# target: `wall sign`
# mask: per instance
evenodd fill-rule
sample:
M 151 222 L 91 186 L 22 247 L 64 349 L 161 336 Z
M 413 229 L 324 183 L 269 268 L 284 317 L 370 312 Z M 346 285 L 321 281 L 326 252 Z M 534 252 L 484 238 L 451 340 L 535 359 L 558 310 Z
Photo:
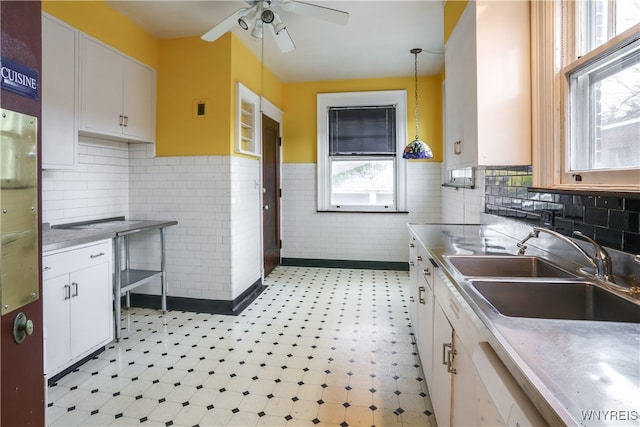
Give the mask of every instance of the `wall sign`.
M 24 66 L 2 57 L 0 60 L 0 88 L 35 100 L 39 100 L 39 76 L 37 71 Z

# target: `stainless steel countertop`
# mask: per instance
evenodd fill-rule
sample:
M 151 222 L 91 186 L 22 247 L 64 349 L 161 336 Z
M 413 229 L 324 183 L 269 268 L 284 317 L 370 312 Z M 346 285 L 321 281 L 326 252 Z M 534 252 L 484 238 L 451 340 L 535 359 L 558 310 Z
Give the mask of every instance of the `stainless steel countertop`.
M 448 265 L 443 255 L 517 254 L 516 240 L 487 226 L 431 224 L 408 224 L 409 229 L 443 269 L 453 285 L 487 328 L 490 344 L 514 377 L 550 425 L 578 425 L 591 426 L 614 425 L 640 425 L 640 324 L 615 322 L 538 319 L 506 317 L 493 310 L 474 290 L 469 282 Z M 557 256 L 532 247 L 527 253 L 544 257 L 574 273 L 581 266 Z M 615 415 L 604 415 L 604 411 L 614 411 Z M 600 418 L 588 419 L 588 414 Z
M 177 225 L 177 221 L 169 220 L 125 220 L 121 217 L 105 220 L 93 221 L 71 224 L 57 225 L 50 229 L 43 229 L 42 234 L 42 249 L 43 253 L 64 248 L 93 242 L 106 239 L 112 239 L 119 236 Z

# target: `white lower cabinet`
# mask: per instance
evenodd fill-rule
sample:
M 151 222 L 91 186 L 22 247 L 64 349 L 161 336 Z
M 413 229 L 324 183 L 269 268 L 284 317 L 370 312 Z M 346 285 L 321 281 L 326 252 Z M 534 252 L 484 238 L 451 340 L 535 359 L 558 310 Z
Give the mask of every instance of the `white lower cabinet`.
M 429 390 L 436 420 L 439 427 L 446 427 L 451 425 L 452 387 L 452 378 L 451 373 L 447 371 L 447 366 L 442 364 L 442 360 L 446 360 L 447 354 L 447 350 L 453 350 L 446 345 L 451 345 L 453 336 L 453 330 L 442 309 L 441 309 L 437 303 L 434 311 L 433 330 L 433 350 L 431 354 L 433 365 L 432 379 L 431 380 L 432 386 Z
M 410 313 L 419 354 L 438 426 L 542 426 L 547 425 L 537 410 L 488 343 L 488 331 L 441 268 L 434 265 L 428 251 L 419 244 L 414 236 L 410 236 L 410 243 L 418 246 L 410 248 L 411 263 Z
M 113 339 L 112 282 L 112 240 L 106 240 L 99 243 L 71 248 L 43 256 L 43 313 L 44 335 L 44 372 L 46 377 L 52 377 L 90 354 Z

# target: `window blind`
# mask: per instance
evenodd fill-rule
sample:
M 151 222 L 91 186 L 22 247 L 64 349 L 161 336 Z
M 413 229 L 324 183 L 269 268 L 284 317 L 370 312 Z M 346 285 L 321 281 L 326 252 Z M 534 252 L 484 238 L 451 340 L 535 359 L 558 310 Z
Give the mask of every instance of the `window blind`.
M 396 108 L 392 105 L 387 106 L 341 107 L 329 107 L 329 156 L 368 155 L 383 155 L 387 156 L 396 154 Z

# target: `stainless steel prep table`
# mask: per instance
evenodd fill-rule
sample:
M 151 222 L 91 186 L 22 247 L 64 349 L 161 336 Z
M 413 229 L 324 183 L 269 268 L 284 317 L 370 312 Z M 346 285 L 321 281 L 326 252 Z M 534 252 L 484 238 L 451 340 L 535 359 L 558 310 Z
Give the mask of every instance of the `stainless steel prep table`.
M 166 310 L 166 297 L 167 291 L 165 249 L 165 228 L 170 226 L 177 225 L 177 221 L 147 220 L 125 220 L 123 216 L 101 220 L 54 226 L 51 230 L 43 232 L 43 252 L 76 245 L 106 238 L 112 238 L 114 247 L 114 270 L 113 289 L 114 301 L 115 337 L 117 342 L 121 337 L 121 298 L 124 294 L 127 298 L 127 307 L 129 303 L 129 291 L 158 277 L 161 281 L 161 308 L 164 314 Z M 159 270 L 143 270 L 130 268 L 129 236 L 137 233 L 157 231 L 159 232 L 161 251 Z
M 157 277 L 160 277 L 161 283 L 161 308 L 163 313 L 167 311 L 166 299 L 167 291 L 165 249 L 165 236 L 164 229 L 169 226 L 177 225 L 177 221 L 141 221 L 140 223 L 131 225 L 132 228 L 117 231 L 114 240 L 114 302 L 115 336 L 116 341 L 119 341 L 121 334 L 121 296 L 126 295 L 127 308 L 130 305 L 129 292 L 133 289 L 150 281 Z M 134 269 L 130 268 L 129 236 L 137 233 L 154 231 L 158 229 L 160 236 L 160 245 L 161 249 L 160 260 L 160 270 L 148 270 Z M 124 245 L 124 269 L 121 265 L 123 252 L 122 249 Z

